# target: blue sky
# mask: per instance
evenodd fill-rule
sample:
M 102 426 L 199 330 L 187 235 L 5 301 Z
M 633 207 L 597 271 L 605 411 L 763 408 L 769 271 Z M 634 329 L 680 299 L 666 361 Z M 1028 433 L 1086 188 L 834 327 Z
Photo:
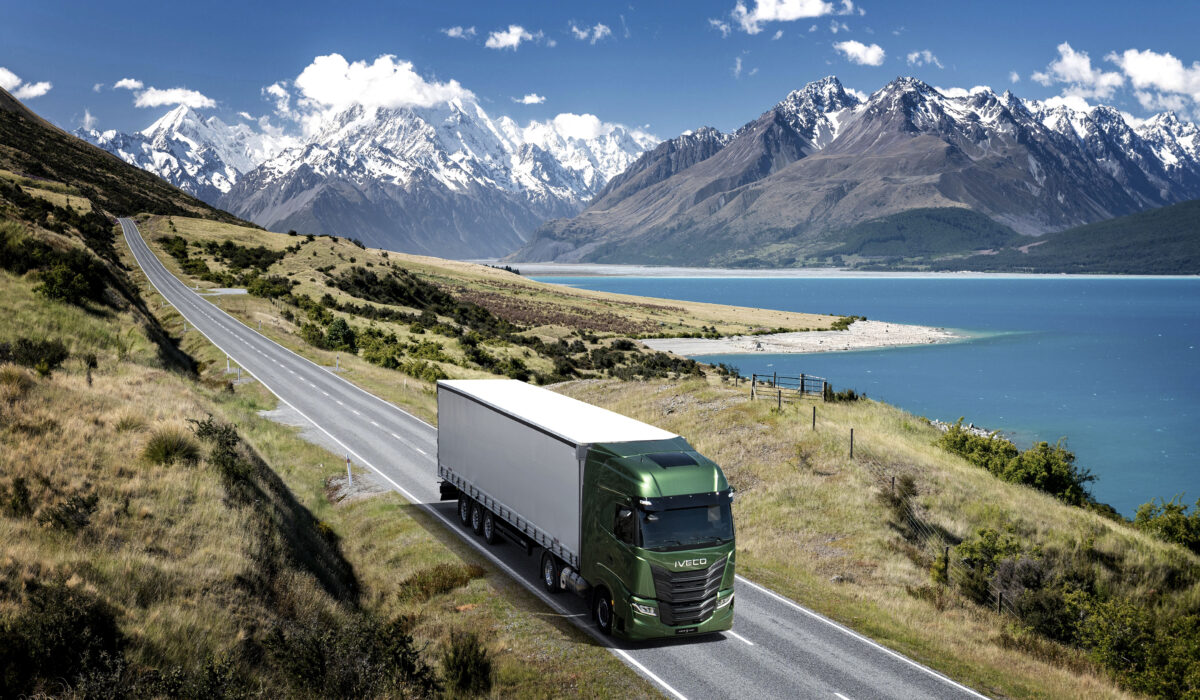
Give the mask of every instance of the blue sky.
M 1190 118 L 1200 115 L 1200 46 L 1194 39 L 1200 23 L 1200 2 L 885 2 L 881 0 L 722 0 L 663 3 L 463 2 L 409 3 L 267 2 L 10 2 L 0 15 L 0 84 L 23 96 L 32 108 L 66 129 L 81 125 L 87 113 L 99 129 L 133 130 L 144 127 L 180 100 L 209 105 L 200 110 L 236 122 L 240 111 L 289 131 L 299 131 L 304 97 L 321 108 L 393 90 L 402 103 L 469 90 L 493 118 L 506 114 L 523 123 L 569 111 L 642 128 L 664 138 L 706 123 L 728 131 L 749 120 L 804 83 L 834 73 L 849 87 L 869 94 L 897 75 L 913 75 L 941 88 L 984 86 L 1036 99 L 1060 97 L 1114 105 L 1139 118 L 1172 106 Z M 290 96 L 286 112 L 265 89 L 277 83 Z M 360 66 L 313 61 L 335 53 Z M 452 27 L 462 27 L 461 38 L 446 34 Z M 113 88 L 124 78 L 132 88 Z

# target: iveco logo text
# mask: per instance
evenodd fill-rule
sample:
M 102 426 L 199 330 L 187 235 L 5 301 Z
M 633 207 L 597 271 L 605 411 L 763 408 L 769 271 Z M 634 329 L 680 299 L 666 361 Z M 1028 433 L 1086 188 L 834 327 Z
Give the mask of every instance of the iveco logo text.
M 702 566 L 707 564 L 707 559 L 702 558 L 700 559 L 695 559 L 679 561 L 674 561 L 674 566 L 677 568 L 682 568 L 692 566 Z

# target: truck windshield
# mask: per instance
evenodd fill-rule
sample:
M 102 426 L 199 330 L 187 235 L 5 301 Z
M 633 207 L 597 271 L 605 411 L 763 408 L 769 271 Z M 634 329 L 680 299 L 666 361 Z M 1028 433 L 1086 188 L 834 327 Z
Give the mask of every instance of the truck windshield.
M 724 544 L 732 540 L 734 536 L 731 509 L 728 503 L 714 505 L 667 510 L 642 515 L 641 522 L 642 547 L 657 551 L 668 551 Z

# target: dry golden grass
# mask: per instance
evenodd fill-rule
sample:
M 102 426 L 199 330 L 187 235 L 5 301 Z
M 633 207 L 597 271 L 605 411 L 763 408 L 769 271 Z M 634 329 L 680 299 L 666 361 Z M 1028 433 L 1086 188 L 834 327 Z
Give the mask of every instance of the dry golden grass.
M 739 572 L 986 693 L 1014 697 L 1127 697 L 1101 670 L 1092 666 L 1079 652 L 1048 642 L 1010 631 L 1013 619 L 986 611 L 932 584 L 928 565 L 941 549 L 940 540 L 912 545 L 888 524 L 888 513 L 877 497 L 894 475 L 911 474 L 917 483 L 916 510 L 925 525 L 961 539 L 980 527 L 1013 527 L 1025 538 L 1069 551 L 1085 542 L 1133 568 L 1183 560 L 1195 565 L 1197 558 L 1125 526 L 1059 502 L 1045 494 L 1003 482 L 933 445 L 939 433 L 922 420 L 893 407 L 869 401 L 846 404 L 817 404 L 817 430 L 811 430 L 811 401 L 776 411 L 774 402 L 749 402 L 746 390 L 701 380 L 688 382 L 647 382 L 583 381 L 555 386 L 561 392 L 682 434 L 699 450 L 719 463 L 739 493 L 736 508 Z M 848 457 L 850 427 L 855 428 L 855 458 Z M 1180 593 L 1194 601 L 1200 586 Z

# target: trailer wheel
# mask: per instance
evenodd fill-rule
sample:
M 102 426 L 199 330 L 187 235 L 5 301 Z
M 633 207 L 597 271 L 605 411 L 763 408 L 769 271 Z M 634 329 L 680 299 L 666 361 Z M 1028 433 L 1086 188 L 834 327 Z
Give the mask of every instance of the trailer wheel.
M 482 532 L 485 542 L 490 545 L 495 545 L 501 540 L 496 531 L 494 516 L 490 510 L 483 512 Z
M 547 592 L 553 594 L 557 593 L 561 590 L 559 584 L 561 571 L 561 567 L 557 559 L 549 550 L 543 552 L 541 563 L 541 577 L 543 585 Z
M 471 500 L 467 495 L 460 493 L 458 501 L 458 512 L 462 525 L 469 525 L 471 518 Z
M 613 611 L 614 607 L 612 599 L 607 589 L 600 587 L 594 592 L 592 606 L 593 616 L 599 630 L 606 635 L 611 635 L 614 615 Z
M 483 529 L 483 507 L 477 502 L 473 502 L 471 505 L 471 510 L 470 514 L 472 530 L 477 534 L 481 534 Z

